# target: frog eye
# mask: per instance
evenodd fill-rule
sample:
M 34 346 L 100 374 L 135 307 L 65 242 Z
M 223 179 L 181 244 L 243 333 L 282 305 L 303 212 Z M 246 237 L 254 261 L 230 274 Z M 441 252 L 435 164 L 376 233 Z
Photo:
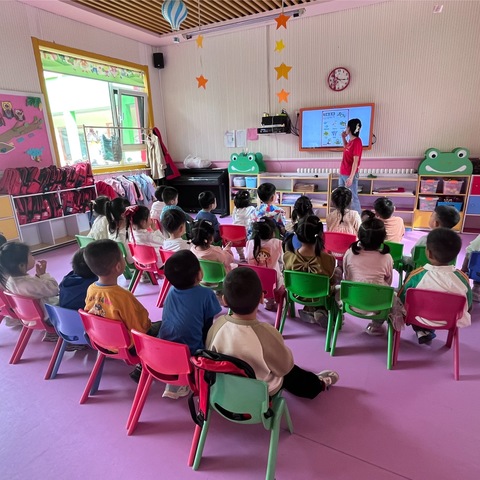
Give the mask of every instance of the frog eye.
M 439 151 L 433 150 L 428 153 L 428 157 L 431 159 L 434 159 L 438 157 L 438 152 Z
M 247 157 L 248 160 L 251 161 L 255 161 L 255 155 L 253 154 L 249 154 Z
M 238 155 L 236 154 L 232 154 L 231 157 L 231 161 L 236 161 L 238 159 Z
M 468 155 L 467 151 L 463 149 L 461 149 L 457 151 L 456 154 L 458 158 L 466 158 Z

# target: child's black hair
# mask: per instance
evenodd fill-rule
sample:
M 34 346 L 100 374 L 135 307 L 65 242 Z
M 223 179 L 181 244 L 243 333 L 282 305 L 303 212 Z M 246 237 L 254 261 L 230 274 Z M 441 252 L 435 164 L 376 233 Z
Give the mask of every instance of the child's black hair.
M 257 189 L 257 194 L 259 199 L 264 203 L 268 203 L 275 194 L 276 192 L 276 187 L 274 184 L 270 183 L 265 183 L 260 185 Z
M 199 246 L 205 246 L 210 245 L 213 240 L 215 232 L 214 228 L 211 222 L 205 219 L 201 219 L 194 222 L 192 229 L 192 236 L 191 241 L 194 245 Z
M 253 223 L 252 226 L 251 238 L 254 242 L 254 247 L 253 254 L 256 258 L 260 251 L 261 247 L 261 242 L 262 240 L 266 241 L 271 239 L 274 237 L 276 229 L 276 224 L 274 220 L 270 218 L 266 217 L 262 217 L 259 221 Z
M 225 278 L 223 284 L 223 293 L 226 305 L 230 308 L 233 313 L 240 315 L 248 315 L 255 311 L 259 304 L 263 291 L 260 280 L 256 272 L 252 269 L 240 266 L 229 272 Z
M 169 209 L 163 213 L 161 223 L 163 228 L 170 234 L 176 232 L 182 225 L 186 223 L 186 217 L 183 211 L 177 209 Z
M 367 210 L 363 210 L 360 215 L 362 222 L 367 220 L 370 219 L 375 218 L 375 214 L 373 211 L 366 209 Z
M 313 206 L 311 201 L 308 196 L 301 195 L 295 202 L 294 207 L 291 214 L 291 219 L 293 223 L 304 217 L 308 215 L 312 215 L 314 214 L 313 210 Z
M 214 203 L 216 199 L 214 193 L 211 191 L 204 191 L 199 194 L 198 198 L 199 204 L 202 209 L 207 209 Z
M 0 282 L 5 288 L 9 277 L 12 276 L 18 276 L 23 275 L 23 271 L 19 269 L 21 264 L 27 264 L 30 251 L 30 249 L 27 244 L 19 242 L 7 242 L 0 247 Z
M 250 194 L 249 194 L 248 190 L 240 190 L 235 194 L 234 201 L 234 206 L 237 208 L 246 208 L 250 206 L 251 204 Z
M 352 252 L 357 256 L 362 250 L 369 251 L 378 251 L 383 254 L 391 253 L 389 246 L 384 244 L 386 237 L 386 229 L 383 221 L 377 218 L 371 218 L 363 222 L 360 227 L 358 233 L 358 242 L 354 242 L 351 246 Z
M 166 186 L 167 185 L 159 185 L 155 190 L 155 191 L 154 195 L 157 200 L 161 202 L 164 202 L 163 197 L 163 191 L 165 190 Z
M 188 250 L 180 250 L 172 255 L 166 262 L 164 268 L 165 277 L 176 289 L 184 290 L 193 287 L 196 283 L 197 278 L 201 268 L 199 261 L 195 254 Z M 194 304 L 191 308 L 195 308 Z
M 426 248 L 440 265 L 445 266 L 451 263 L 458 255 L 462 246 L 462 242 L 460 236 L 453 230 L 441 227 L 432 230 L 427 236 L 426 244 Z
M 127 231 L 131 221 L 131 223 L 135 226 L 139 228 L 141 223 L 148 220 L 150 216 L 150 211 L 147 206 L 142 205 L 138 205 L 134 207 L 135 209 L 134 213 L 130 216 L 127 216 Z
M 315 245 L 315 255 L 319 256 L 324 248 L 323 225 L 319 218 L 314 215 L 309 215 L 304 217 L 293 227 L 299 241 L 303 244 Z M 291 241 L 286 244 L 289 251 L 294 251 L 292 242 Z
M 344 216 L 346 211 L 350 207 L 352 200 L 352 194 L 351 190 L 345 187 L 341 186 L 333 190 L 331 197 L 332 203 L 335 207 L 335 208 L 339 210 L 341 214 L 341 218 L 340 223 L 343 223 Z
M 108 221 L 109 231 L 111 234 L 115 233 L 118 235 L 121 219 L 127 207 L 131 205 L 127 198 L 122 197 L 118 197 L 110 201 L 106 202 L 105 207 L 105 215 Z M 127 232 L 127 238 L 128 236 L 128 230 Z
M 460 222 L 460 215 L 458 211 L 455 207 L 451 206 L 443 205 L 437 205 L 435 209 L 436 218 L 441 227 L 451 229 Z
M 0 247 L 6 243 L 7 242 L 7 238 L 2 234 L 0 234 Z
M 163 201 L 166 205 L 170 205 L 178 196 L 178 191 L 174 187 L 166 186 L 162 193 L 162 197 Z
M 115 241 L 108 239 L 103 239 L 101 240 L 97 240 L 88 244 L 84 250 L 84 258 L 87 265 L 94 274 L 98 276 L 106 276 L 111 274 L 113 269 L 117 263 L 121 261 L 122 254 L 118 245 Z
M 85 260 L 84 253 L 85 247 L 76 252 L 72 258 L 72 269 L 75 274 L 83 278 L 92 278 L 96 276 L 91 270 L 88 266 Z
M 350 130 L 351 135 L 355 136 L 353 137 L 358 137 L 360 133 L 360 130 L 362 126 L 360 119 L 355 118 L 350 120 L 349 120 L 347 124 Z
M 109 196 L 101 195 L 94 199 L 90 202 L 90 210 L 99 215 L 105 216 L 105 211 L 106 205 L 110 200 Z
M 389 198 L 385 197 L 381 197 L 376 199 L 373 206 L 376 213 L 381 219 L 385 220 L 390 218 L 393 214 L 395 210 L 394 204 Z

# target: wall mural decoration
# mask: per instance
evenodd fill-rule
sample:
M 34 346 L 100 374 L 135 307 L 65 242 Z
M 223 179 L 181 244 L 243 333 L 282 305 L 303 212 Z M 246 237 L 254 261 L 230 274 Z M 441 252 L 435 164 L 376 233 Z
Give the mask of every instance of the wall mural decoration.
M 44 100 L 43 95 L 36 93 L 29 93 L 0 90 L 0 172 L 10 167 L 19 167 L 35 165 L 41 167 L 54 164 L 48 127 L 43 109 Z

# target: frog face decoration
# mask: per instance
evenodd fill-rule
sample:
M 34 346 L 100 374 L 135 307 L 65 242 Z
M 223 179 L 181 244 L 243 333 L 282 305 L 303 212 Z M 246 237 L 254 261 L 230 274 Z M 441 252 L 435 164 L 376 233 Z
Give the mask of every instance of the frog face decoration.
M 469 150 L 465 148 L 461 147 L 455 149 L 451 152 L 441 152 L 437 149 L 433 148 L 428 149 L 425 153 L 425 158 L 419 165 L 418 173 L 422 175 L 471 175 L 473 171 L 473 166 L 469 159 Z
M 261 153 L 243 153 L 237 154 L 235 153 L 231 155 L 231 160 L 229 164 L 228 169 L 229 173 L 238 174 L 256 174 L 266 171 L 265 166 L 263 161 L 263 157 Z

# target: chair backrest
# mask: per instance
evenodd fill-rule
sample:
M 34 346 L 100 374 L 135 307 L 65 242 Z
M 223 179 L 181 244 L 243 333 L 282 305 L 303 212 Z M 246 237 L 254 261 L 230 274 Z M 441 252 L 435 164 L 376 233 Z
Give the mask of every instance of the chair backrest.
M 80 248 L 84 248 L 85 247 L 90 243 L 94 241 L 95 241 L 95 239 L 91 237 L 79 235 L 75 235 L 77 242 Z
M 399 243 L 388 241 L 383 242 L 390 247 L 390 254 L 392 257 L 394 262 L 397 262 L 402 260 L 403 256 L 403 251 L 404 245 L 401 243 Z
M 226 275 L 225 267 L 222 262 L 211 261 L 202 259 L 198 259 L 203 273 L 203 278 L 202 283 L 218 283 L 223 281 Z
M 157 271 L 157 256 L 155 248 L 152 246 L 129 243 L 129 247 L 131 250 L 134 261 L 135 267 L 140 270 L 147 271 Z
M 330 280 L 328 276 L 312 273 L 284 270 L 285 287 L 289 294 L 289 295 L 300 296 L 306 298 L 312 298 L 323 297 L 329 295 Z
M 0 289 L 0 322 L 5 316 L 9 316 L 13 318 L 16 318 L 16 314 L 10 306 L 9 300 L 4 291 Z
M 247 232 L 245 227 L 241 225 L 226 225 L 220 224 L 219 230 L 223 245 L 229 242 L 232 242 L 232 246 L 237 247 L 242 247 L 246 246 L 247 236 Z
M 121 320 L 114 320 L 98 316 L 88 313 L 83 310 L 78 310 L 87 335 L 93 348 L 108 356 L 124 359 L 132 363 L 137 363 L 138 358 L 132 355 L 129 349 L 132 343 L 130 333 Z
M 277 281 L 277 273 L 275 269 L 266 267 L 247 264 L 240 264 L 239 267 L 246 267 L 251 269 L 255 271 L 260 279 L 262 286 L 263 291 L 265 298 L 269 299 L 276 297 L 274 292 Z
M 417 268 L 421 267 L 424 265 L 428 263 L 430 263 L 427 257 L 426 252 L 426 247 L 425 245 L 421 245 L 419 246 L 415 246 L 413 253 L 413 261 L 416 269 Z M 452 265 L 456 265 L 456 259 L 452 260 L 449 264 Z
M 324 232 L 324 239 L 325 249 L 333 254 L 339 254 L 336 256 L 343 256 L 346 251 L 350 248 L 351 244 L 357 240 L 356 235 L 344 233 L 336 232 Z
M 78 311 L 48 304 L 44 304 L 50 320 L 58 334 L 61 337 L 69 343 L 78 344 L 86 344 L 85 329 Z
M 177 252 L 169 250 L 164 250 L 163 248 L 159 248 L 159 252 L 162 263 L 163 264 L 165 264 L 168 259 L 175 253 Z
M 449 330 L 457 326 L 457 321 L 463 316 L 466 302 L 466 297 L 462 295 L 454 294 L 441 291 L 436 291 L 414 288 L 409 288 L 406 293 L 406 298 L 404 304 L 407 314 L 406 313 L 405 323 L 430 328 Z M 421 318 L 429 320 L 428 324 L 421 321 Z
M 366 283 L 347 281 L 342 281 L 340 287 L 340 297 L 343 303 L 343 308 L 345 312 L 361 318 L 376 319 L 384 319 L 389 312 L 393 305 L 394 293 L 393 287 Z M 352 309 L 352 307 L 355 309 L 368 312 L 377 312 L 376 315 L 367 315 Z
M 9 305 L 13 310 L 18 319 L 22 321 L 24 325 L 32 329 L 38 329 L 43 330 L 47 328 L 44 321 L 45 313 L 42 305 L 41 300 L 10 293 L 5 291 L 4 293 L 8 300 Z
M 187 345 L 168 341 L 147 335 L 132 329 L 132 335 L 136 351 L 138 356 L 141 360 L 143 366 L 153 377 L 166 383 L 173 384 L 185 385 L 190 383 L 188 377 L 192 373 L 193 369 L 190 359 L 190 352 Z
M 480 251 L 475 251 L 471 253 L 471 254 L 468 266 L 468 272 L 469 278 L 477 282 L 480 282 Z

